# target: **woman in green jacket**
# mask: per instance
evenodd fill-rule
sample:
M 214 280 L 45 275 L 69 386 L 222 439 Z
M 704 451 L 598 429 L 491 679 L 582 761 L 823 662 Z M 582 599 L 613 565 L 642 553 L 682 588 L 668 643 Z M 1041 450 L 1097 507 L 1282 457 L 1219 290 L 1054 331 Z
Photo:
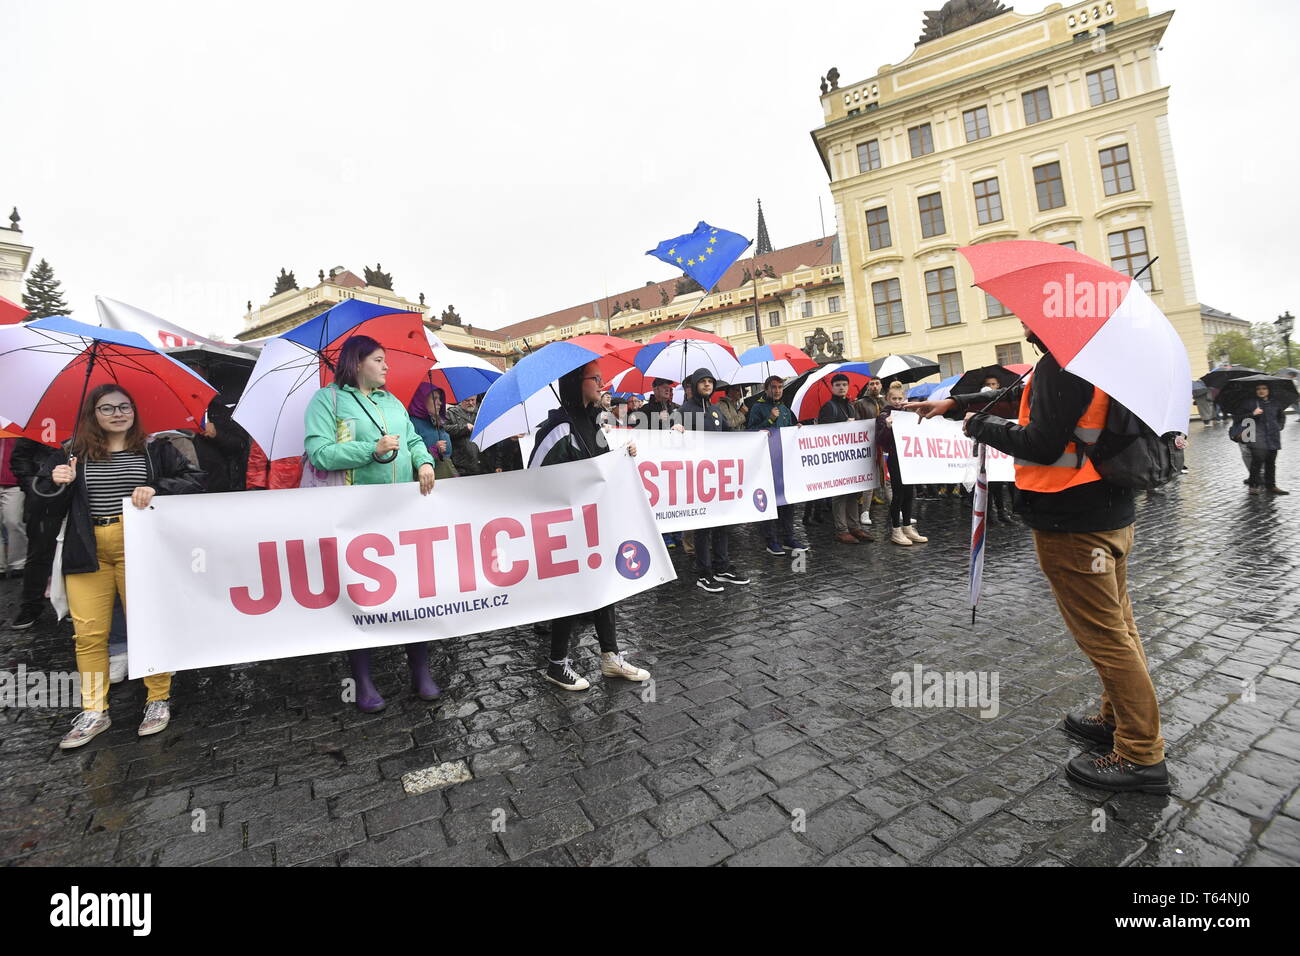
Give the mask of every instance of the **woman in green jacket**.
M 433 460 L 400 401 L 384 389 L 388 371 L 382 346 L 372 338 L 357 334 L 344 343 L 335 372 L 335 383 L 320 389 L 307 406 L 305 450 L 311 464 L 322 471 L 343 471 L 345 484 L 386 484 L 418 480 L 422 496 L 431 493 L 435 481 Z M 370 674 L 370 649 L 349 652 L 358 708 L 367 713 L 382 710 L 386 703 L 375 687 Z M 429 673 L 426 641 L 405 646 L 415 691 L 423 700 L 435 700 L 441 692 Z

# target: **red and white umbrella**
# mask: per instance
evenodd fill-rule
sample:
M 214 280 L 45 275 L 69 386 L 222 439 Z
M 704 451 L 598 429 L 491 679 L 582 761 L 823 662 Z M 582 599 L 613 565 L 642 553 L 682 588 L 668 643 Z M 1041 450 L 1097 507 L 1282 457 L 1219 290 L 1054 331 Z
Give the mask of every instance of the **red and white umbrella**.
M 729 381 L 730 384 L 761 384 L 774 375 L 787 379 L 797 376 L 816 367 L 816 362 L 800 349 L 790 345 L 777 343 L 772 345 L 754 346 L 739 356 L 741 368 L 737 376 Z
M 855 395 L 866 383 L 872 377 L 866 362 L 848 362 L 846 363 L 829 363 L 809 375 L 791 398 L 790 406 L 796 420 L 801 421 L 816 417 L 822 407 L 832 396 L 830 379 L 836 374 L 843 373 L 849 378 L 850 385 L 849 392 L 850 396 Z
M 700 368 L 708 369 L 716 381 L 733 382 L 740 369 L 734 349 L 726 339 L 714 334 L 691 329 L 684 329 L 661 333 L 651 338 L 636 354 L 635 366 L 650 378 L 661 377 L 681 382 Z
M 1074 250 L 1048 242 L 1013 240 L 959 248 L 974 270 L 975 284 L 998 300 L 1028 326 L 1064 369 L 1074 373 L 1118 400 L 1159 435 L 1187 431 L 1188 384 L 1191 378 L 1187 349 L 1171 324 L 1134 279 Z

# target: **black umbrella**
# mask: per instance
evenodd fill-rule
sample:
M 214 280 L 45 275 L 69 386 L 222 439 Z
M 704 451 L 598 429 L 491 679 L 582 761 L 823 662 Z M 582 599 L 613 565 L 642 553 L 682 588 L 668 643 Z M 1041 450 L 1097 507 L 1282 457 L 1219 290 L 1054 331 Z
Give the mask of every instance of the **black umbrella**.
M 1292 367 L 1286 367 L 1271 373 L 1275 376 L 1293 379 L 1300 378 L 1300 370 Z
M 1191 391 L 1193 399 L 1204 397 L 1209 391 L 1208 386 L 1202 381 L 1198 379 L 1191 382 Z
M 1223 408 L 1237 413 L 1255 397 L 1255 387 L 1261 384 L 1268 385 L 1270 392 L 1270 398 L 1285 407 L 1295 403 L 1300 397 L 1295 381 L 1286 378 L 1261 374 L 1256 374 L 1232 379 L 1221 390 L 1217 400 Z
M 978 392 L 983 389 L 985 380 L 990 377 L 995 377 L 999 383 L 999 388 L 1005 388 L 1015 383 L 1027 366 L 1021 365 L 1015 370 L 999 364 L 995 364 L 965 372 L 953 385 L 949 394 L 964 395 Z
M 1243 366 L 1228 365 L 1211 370 L 1201 377 L 1201 381 L 1211 389 L 1221 389 L 1227 381 L 1240 377 L 1263 374 L 1260 370 Z

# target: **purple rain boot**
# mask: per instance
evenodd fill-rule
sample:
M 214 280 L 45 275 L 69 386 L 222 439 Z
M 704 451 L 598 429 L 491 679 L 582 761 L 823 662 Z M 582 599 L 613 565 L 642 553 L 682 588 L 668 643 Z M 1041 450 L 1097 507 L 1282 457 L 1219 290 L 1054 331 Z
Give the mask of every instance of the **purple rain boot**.
M 421 642 L 406 645 L 406 651 L 414 689 L 419 697 L 424 700 L 429 701 L 437 699 L 441 693 L 441 689 L 431 677 L 428 665 L 428 643 Z
M 370 649 L 351 651 L 348 655 L 356 691 L 356 705 L 363 713 L 372 713 L 385 709 L 386 703 L 371 680 L 370 671 Z

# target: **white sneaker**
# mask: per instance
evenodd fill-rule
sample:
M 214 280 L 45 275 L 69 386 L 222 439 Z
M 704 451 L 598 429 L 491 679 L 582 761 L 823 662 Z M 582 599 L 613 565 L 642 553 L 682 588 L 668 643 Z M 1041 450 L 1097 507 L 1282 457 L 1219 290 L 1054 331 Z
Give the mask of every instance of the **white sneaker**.
M 111 722 L 107 713 L 102 711 L 83 711 L 73 721 L 72 728 L 60 741 L 59 748 L 64 750 L 78 748 L 88 743 L 96 736 L 109 728 Z
M 110 684 L 116 684 L 121 682 L 126 678 L 128 670 L 128 658 L 126 653 L 114 655 L 109 656 L 109 678 Z
M 897 545 L 906 546 L 912 546 L 913 542 L 907 535 L 901 527 L 894 527 L 891 533 L 891 542 Z
M 911 525 L 902 529 L 905 536 L 915 543 L 927 543 L 929 539 L 925 536 L 920 535 L 916 528 Z
M 608 652 L 601 652 L 601 672 L 603 676 L 624 678 L 631 681 L 645 681 L 650 679 L 651 675 L 647 670 L 635 666 L 627 662 L 622 653 Z
M 143 720 L 138 729 L 138 736 L 146 736 L 159 733 L 168 726 L 170 719 L 169 701 L 155 701 L 147 703 Z
M 860 515 L 860 523 L 863 525 L 871 525 L 871 520 L 869 511 L 863 511 Z
M 569 658 L 559 662 L 550 662 L 544 675 L 547 680 L 567 690 L 574 691 L 584 691 L 590 687 L 590 682 L 571 669 Z

